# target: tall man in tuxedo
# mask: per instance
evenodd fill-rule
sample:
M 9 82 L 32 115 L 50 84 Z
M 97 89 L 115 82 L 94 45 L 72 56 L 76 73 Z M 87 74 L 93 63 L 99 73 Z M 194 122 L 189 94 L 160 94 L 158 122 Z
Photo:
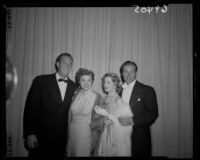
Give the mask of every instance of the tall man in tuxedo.
M 136 80 L 137 67 L 136 63 L 135 63 L 131 61 L 126 61 L 121 65 L 120 70 L 121 76 L 124 83 L 123 85 L 122 98 L 125 102 L 129 103 L 130 106 L 134 116 L 132 117 L 119 117 L 119 122 L 124 126 L 131 125 L 133 126 L 133 130 L 131 139 L 132 143 L 132 156 L 137 157 L 151 157 L 151 142 L 150 127 L 153 122 L 157 119 L 158 115 L 158 107 L 156 95 L 154 88 L 150 86 L 145 85 Z
M 61 53 L 57 58 L 55 64 L 56 73 L 53 74 L 36 76 L 33 81 L 30 90 L 29 90 L 25 104 L 24 114 L 23 121 L 23 137 L 25 140 L 25 146 L 29 152 L 29 156 L 60 156 L 64 157 L 66 144 L 67 144 L 67 129 L 68 111 L 72 98 L 77 87 L 73 81 L 68 78 L 68 74 L 70 73 L 72 67 L 73 61 L 72 56 L 68 53 Z

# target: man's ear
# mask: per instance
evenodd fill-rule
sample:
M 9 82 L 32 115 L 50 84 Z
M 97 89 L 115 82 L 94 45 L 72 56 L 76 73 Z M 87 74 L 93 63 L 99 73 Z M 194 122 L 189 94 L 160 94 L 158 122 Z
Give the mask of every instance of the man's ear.
M 59 62 L 56 62 L 56 65 L 58 69 L 59 67 Z

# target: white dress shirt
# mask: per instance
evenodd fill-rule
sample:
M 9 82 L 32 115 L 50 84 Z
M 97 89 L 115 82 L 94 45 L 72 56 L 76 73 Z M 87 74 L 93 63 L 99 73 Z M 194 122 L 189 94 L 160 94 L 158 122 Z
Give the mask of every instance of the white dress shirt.
M 125 102 L 129 104 L 131 94 L 136 81 L 135 79 L 134 81 L 127 85 L 125 82 L 122 86 L 123 87 L 122 98 L 124 101 Z
M 64 98 L 67 86 L 67 83 L 66 83 L 62 81 L 60 82 L 57 80 L 61 78 L 62 79 L 59 75 L 60 74 L 56 73 L 56 77 L 59 88 L 61 93 L 62 99 L 63 102 Z M 67 76 L 65 80 L 69 79 L 67 78 Z

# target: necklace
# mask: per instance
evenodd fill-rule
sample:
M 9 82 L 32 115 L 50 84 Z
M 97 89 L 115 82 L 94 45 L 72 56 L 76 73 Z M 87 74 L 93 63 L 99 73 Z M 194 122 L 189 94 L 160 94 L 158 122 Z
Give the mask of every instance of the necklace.
M 111 95 L 107 95 L 105 100 L 106 108 L 106 109 L 108 112 L 109 113 L 113 114 L 117 106 L 116 102 L 119 96 L 118 94 L 115 94 Z
M 116 102 L 117 98 L 118 100 L 119 95 L 118 94 L 114 94 L 112 95 L 107 95 L 106 100 L 105 100 L 108 104 L 112 103 L 111 104 L 115 102 Z

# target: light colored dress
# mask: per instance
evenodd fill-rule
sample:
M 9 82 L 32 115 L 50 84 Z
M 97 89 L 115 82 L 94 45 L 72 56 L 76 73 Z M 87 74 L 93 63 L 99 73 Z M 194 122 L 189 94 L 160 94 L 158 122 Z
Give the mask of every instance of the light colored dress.
M 93 109 L 96 96 L 96 95 L 91 89 L 87 91 L 80 91 L 75 98 L 72 103 L 69 111 L 68 132 L 67 157 L 89 157 L 90 155 L 91 135 L 90 126 L 92 109 Z
M 106 107 L 108 112 L 114 116 L 114 120 L 112 120 L 111 124 L 106 126 L 105 127 L 103 132 L 101 136 L 100 142 L 98 150 L 98 156 L 114 157 L 117 156 L 131 156 L 131 142 L 132 126 L 121 126 L 121 125 L 118 120 L 118 117 L 125 116 L 133 116 L 130 107 L 127 103 L 123 102 L 123 101 L 119 96 L 113 101 L 106 101 L 107 105 Z

